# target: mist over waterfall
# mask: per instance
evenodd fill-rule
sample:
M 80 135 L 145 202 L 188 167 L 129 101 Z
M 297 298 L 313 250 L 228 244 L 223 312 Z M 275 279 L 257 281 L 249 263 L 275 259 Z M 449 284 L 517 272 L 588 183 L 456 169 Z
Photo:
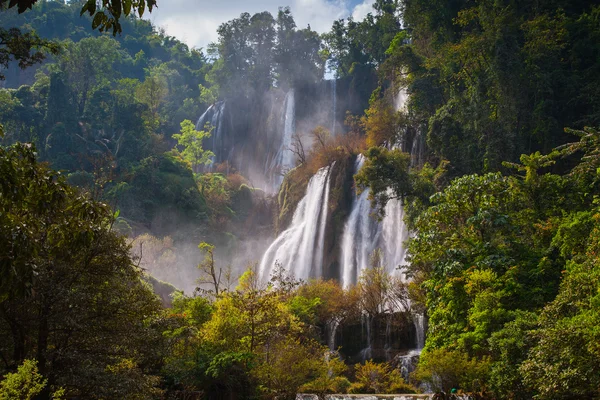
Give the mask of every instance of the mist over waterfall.
M 341 269 L 340 273 L 342 286 L 346 288 L 356 283 L 362 271 L 369 267 L 370 256 L 377 246 L 381 235 L 381 230 L 377 221 L 371 217 L 371 206 L 368 196 L 370 190 L 366 189 L 360 195 L 354 194 L 353 205 L 348 219 L 344 227 L 344 231 L 342 236 L 341 253 Z M 355 174 L 363 166 L 365 159 L 361 153 L 357 158 L 355 164 Z
M 268 280 L 276 263 L 281 263 L 295 278 L 305 280 L 312 277 L 322 277 L 324 236 L 327 218 L 330 187 L 331 165 L 320 169 L 309 181 L 305 195 L 298 204 L 294 214 L 289 228 L 280 234 L 266 251 L 260 263 L 259 274 L 263 281 Z

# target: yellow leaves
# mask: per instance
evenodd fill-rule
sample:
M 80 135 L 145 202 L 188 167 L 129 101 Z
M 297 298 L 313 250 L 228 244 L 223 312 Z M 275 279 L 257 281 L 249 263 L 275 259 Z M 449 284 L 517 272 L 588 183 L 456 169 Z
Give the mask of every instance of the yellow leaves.
M 497 274 L 493 271 L 489 269 L 474 269 L 469 272 L 466 272 L 466 280 L 465 289 L 468 294 L 473 296 L 493 287 L 496 283 L 498 279 Z
M 361 122 L 366 132 L 366 142 L 368 147 L 371 147 L 380 145 L 387 141 L 390 141 L 396 134 L 398 120 L 396 113 L 388 102 L 382 98 L 371 102 L 370 107 L 365 111 L 366 116 L 361 118 Z

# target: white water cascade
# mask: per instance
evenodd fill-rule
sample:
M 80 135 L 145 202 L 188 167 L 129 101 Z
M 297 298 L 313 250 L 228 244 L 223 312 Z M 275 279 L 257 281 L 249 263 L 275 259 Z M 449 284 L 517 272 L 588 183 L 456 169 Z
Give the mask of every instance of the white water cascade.
M 279 263 L 291 273 L 295 278 L 305 280 L 311 277 L 322 277 L 324 239 L 325 229 L 327 220 L 330 185 L 330 175 L 333 165 L 322 168 L 309 180 L 305 195 L 298 204 L 294 214 L 289 228 L 280 234 L 267 250 L 262 258 L 259 269 L 260 278 L 265 282 L 270 278 L 275 264 Z
M 370 257 L 372 253 L 377 247 L 381 233 L 381 230 L 377 221 L 371 217 L 371 206 L 368 196 L 370 190 L 366 189 L 358 197 L 355 193 L 353 206 L 348 219 L 344 227 L 341 246 L 341 281 L 342 287 L 346 288 L 357 283 L 358 278 L 364 270 L 369 267 Z M 355 169 L 355 173 L 358 172 L 364 163 L 365 157 L 361 154 L 356 158 Z
M 404 221 L 404 209 L 401 199 L 392 199 L 387 202 L 385 209 L 385 216 L 382 222 L 382 228 L 383 246 L 385 257 L 385 262 L 394 275 L 406 280 L 405 274 L 398 268 L 405 264 L 406 249 L 405 244 L 409 237 L 409 232 Z M 408 94 L 405 88 L 401 87 L 398 91 L 394 104 L 396 111 L 402 111 L 406 109 L 406 103 L 408 99 Z
M 404 209 L 400 199 L 390 199 L 385 207 L 385 216 L 381 224 L 383 246 L 386 264 L 394 276 L 398 276 L 405 280 L 405 277 L 399 268 L 404 265 L 406 252 L 405 243 L 409 237 L 409 233 L 404 221 Z
M 225 115 L 225 110 L 226 102 L 222 101 L 211 105 L 199 118 L 196 124 L 196 130 L 205 130 L 205 126 L 208 122 L 212 128 L 211 136 L 212 150 L 215 155 L 212 159 L 211 168 L 220 155 L 219 153 L 222 146 L 223 119 Z
M 407 353 L 399 357 L 400 370 L 403 377 L 408 382 L 411 373 L 415 369 L 425 343 L 425 319 L 423 314 L 417 313 L 413 313 L 412 318 L 415 329 L 416 339 L 416 348 L 412 349 Z

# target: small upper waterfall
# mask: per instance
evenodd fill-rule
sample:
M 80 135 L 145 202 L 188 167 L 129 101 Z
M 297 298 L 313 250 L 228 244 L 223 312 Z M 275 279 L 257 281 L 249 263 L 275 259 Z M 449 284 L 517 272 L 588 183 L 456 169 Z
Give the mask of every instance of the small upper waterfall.
M 394 100 L 394 106 L 396 111 L 404 111 L 406 108 L 406 103 L 408 99 L 408 94 L 405 87 L 400 87 Z
M 425 342 L 425 330 L 424 321 L 425 323 L 424 315 L 420 313 L 413 313 L 413 321 L 415 326 L 417 350 L 423 349 Z
M 370 256 L 377 246 L 380 235 L 379 223 L 371 217 L 371 205 L 368 198 L 369 190 L 365 189 L 358 197 L 355 193 L 354 202 L 349 217 L 344 227 L 341 246 L 341 284 L 345 288 L 357 283 L 358 278 L 363 270 L 369 267 Z M 364 163 L 365 157 L 361 154 L 356 158 L 355 173 L 358 172 Z
M 337 98 L 337 79 L 333 77 L 332 82 L 332 123 L 331 136 L 335 136 L 336 132 L 336 120 Z
M 222 135 L 223 131 L 223 119 L 225 116 L 226 101 L 220 101 L 208 107 L 208 108 L 199 118 L 196 124 L 196 130 L 204 130 L 207 123 L 209 123 L 212 128 L 210 141 L 211 145 L 211 149 L 215 155 L 212 160 L 214 165 L 215 162 L 221 161 L 222 156 L 221 152 L 223 145 L 223 139 Z
M 264 255 L 260 264 L 259 271 L 261 279 L 268 280 L 275 264 L 279 263 L 291 273 L 296 278 L 305 280 L 311 277 L 322 277 L 323 252 L 325 228 L 327 220 L 330 182 L 331 165 L 320 169 L 309 181 L 305 195 L 298 204 L 294 214 L 289 228 L 280 234 L 267 250 Z
M 283 175 L 293 168 L 295 161 L 291 146 L 292 146 L 292 139 L 296 128 L 295 113 L 295 93 L 294 89 L 290 89 L 286 95 L 284 103 L 285 108 L 285 112 L 283 115 L 283 132 L 279 149 L 270 166 L 272 177 L 272 188 L 275 192 L 279 188 L 283 180 Z

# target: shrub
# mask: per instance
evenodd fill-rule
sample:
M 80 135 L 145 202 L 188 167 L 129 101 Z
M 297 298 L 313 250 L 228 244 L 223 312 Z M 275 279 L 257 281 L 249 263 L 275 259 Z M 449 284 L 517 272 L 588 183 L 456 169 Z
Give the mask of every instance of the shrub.
M 349 393 L 364 394 L 364 393 L 373 394 L 415 393 L 416 389 L 411 385 L 406 383 L 398 370 L 393 368 L 388 363 L 375 363 L 371 361 L 367 361 L 364 365 L 361 365 L 356 368 L 356 380 L 349 388 Z

